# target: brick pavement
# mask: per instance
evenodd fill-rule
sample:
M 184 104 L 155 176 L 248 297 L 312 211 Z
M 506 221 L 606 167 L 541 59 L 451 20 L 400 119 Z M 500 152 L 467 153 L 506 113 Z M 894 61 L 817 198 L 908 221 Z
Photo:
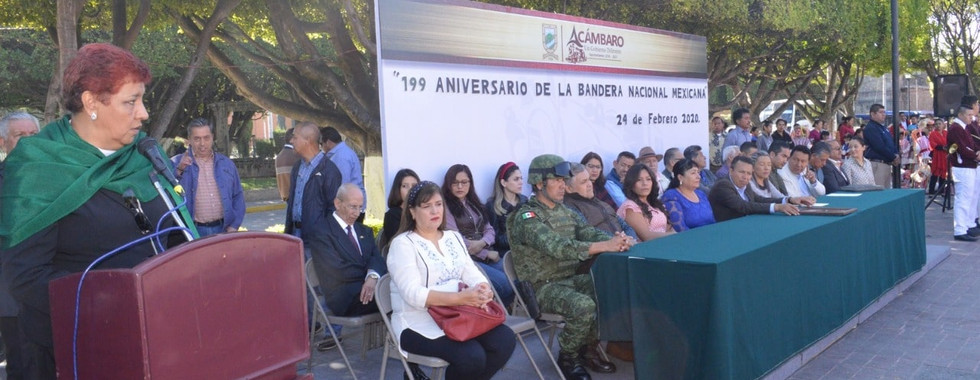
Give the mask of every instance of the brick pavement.
M 980 270 L 980 243 L 961 242 L 952 240 L 952 211 L 941 213 L 938 205 L 933 204 L 926 212 L 926 231 L 927 243 L 951 246 L 951 255 L 892 302 L 792 375 L 790 379 L 806 380 L 813 379 L 980 379 Z

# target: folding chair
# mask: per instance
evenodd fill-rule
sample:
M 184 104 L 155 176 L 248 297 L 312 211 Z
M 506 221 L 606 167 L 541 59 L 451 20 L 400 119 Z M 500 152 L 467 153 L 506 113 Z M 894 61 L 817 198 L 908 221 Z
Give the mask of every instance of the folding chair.
M 407 358 L 402 356 L 398 348 L 397 341 L 392 328 L 389 315 L 392 311 L 391 306 L 391 280 L 390 275 L 386 274 L 379 281 L 375 290 L 375 301 L 379 308 L 381 316 L 387 331 L 380 375 L 381 380 L 385 380 L 386 367 L 388 358 L 396 358 L 400 360 L 407 374 L 411 380 L 415 380 L 414 376 L 408 366 L 409 362 L 433 368 L 433 372 L 431 378 L 437 380 L 442 380 L 445 375 L 445 369 L 448 367 L 449 363 L 439 358 L 413 354 L 409 352 Z
M 515 281 L 518 280 L 512 257 L 512 253 L 509 252 L 503 256 L 503 264 L 505 273 L 512 287 L 514 287 L 515 299 L 515 309 L 520 308 L 525 316 L 530 316 L 525 302 L 516 288 Z M 552 346 L 558 328 L 563 326 L 565 322 L 564 317 L 558 314 L 540 312 L 541 314 L 538 320 L 545 322 L 550 330 L 548 347 Z M 608 355 L 602 345 L 598 343 L 598 349 L 600 354 L 604 360 L 609 361 Z M 554 359 L 549 350 L 549 355 L 554 362 Z
M 525 301 L 517 290 L 514 284 L 518 280 L 513 261 L 513 253 L 508 253 L 503 256 L 503 261 L 504 270 L 509 282 L 514 289 L 515 297 L 515 311 L 519 308 L 525 316 L 529 316 L 528 310 Z M 545 322 L 550 330 L 549 337 L 548 347 L 553 345 L 555 335 L 558 328 L 565 323 L 564 317 L 558 314 L 546 313 L 542 312 L 538 320 Z
M 363 327 L 362 333 L 361 358 L 365 359 L 367 350 L 383 346 L 384 332 L 381 326 L 382 322 L 380 313 L 374 313 L 361 316 L 345 317 L 328 315 L 320 302 L 316 289 L 319 285 L 319 280 L 311 260 L 307 260 L 305 267 L 306 281 L 308 290 L 316 301 L 314 309 L 314 322 L 321 321 L 337 344 L 339 350 L 352 375 L 356 378 L 345 351 L 332 326 L 334 324 L 346 327 Z M 316 323 L 311 323 L 310 330 L 310 339 L 311 353 L 315 347 Z M 308 370 L 312 372 L 312 365 L 313 355 L 311 354 L 308 365 Z
M 531 364 L 541 380 L 545 379 L 523 339 L 523 334 L 533 331 L 538 337 L 540 341 L 561 379 L 565 379 L 563 374 L 548 346 L 542 336 L 535 320 L 529 317 L 512 315 L 508 312 L 505 324 L 514 331 L 519 342 L 522 346 Z M 490 286 L 494 294 L 495 301 L 503 305 L 502 299 L 494 287 Z M 508 279 L 515 294 L 518 293 L 508 275 Z M 487 277 L 485 270 L 477 264 L 477 268 Z M 504 309 L 506 312 L 506 305 Z

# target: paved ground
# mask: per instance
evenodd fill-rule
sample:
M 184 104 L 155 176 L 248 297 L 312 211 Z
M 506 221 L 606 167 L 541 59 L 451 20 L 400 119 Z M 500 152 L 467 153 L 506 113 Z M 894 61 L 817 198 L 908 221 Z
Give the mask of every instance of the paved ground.
M 902 295 L 792 375 L 791 379 L 980 379 L 980 264 L 980 243 L 953 242 L 951 232 L 952 212 L 941 213 L 937 204 L 926 211 L 927 243 L 952 246 L 952 254 Z M 361 341 L 359 330 L 345 330 L 344 343 L 358 378 L 374 379 L 379 377 L 382 349 L 369 350 L 364 359 L 359 356 Z M 248 203 L 253 212 L 246 215 L 244 226 L 251 231 L 262 231 L 284 220 L 285 210 L 275 206 L 276 202 Z M 322 353 L 314 351 L 314 374 L 317 379 L 352 379 L 337 349 Z M 496 379 L 535 378 L 535 374 L 519 344 L 510 361 Z M 547 357 L 536 337 L 527 337 L 526 341 L 534 358 L 548 379 L 559 378 L 547 362 Z M 611 375 L 594 375 L 596 379 L 633 379 L 631 363 L 616 361 L 620 371 Z M 389 359 L 386 379 L 401 379 L 403 371 L 398 361 Z M 306 373 L 304 361 L 298 368 L 300 373 Z M 558 350 L 556 341 L 552 350 Z M 0 380 L 5 379 L 0 371 Z
M 951 255 L 899 297 L 794 374 L 792 379 L 980 379 L 980 243 L 959 242 L 952 239 L 952 212 L 941 213 L 938 205 L 934 204 L 926 212 L 927 244 L 943 244 L 951 247 Z

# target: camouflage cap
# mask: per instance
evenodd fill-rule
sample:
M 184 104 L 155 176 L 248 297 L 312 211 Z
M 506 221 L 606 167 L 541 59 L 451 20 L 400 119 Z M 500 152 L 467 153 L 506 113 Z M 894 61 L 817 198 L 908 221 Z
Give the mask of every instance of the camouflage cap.
M 527 182 L 533 186 L 541 182 L 546 178 L 561 178 L 570 177 L 570 163 L 566 161 L 561 157 L 553 154 L 544 154 L 536 157 L 532 160 L 529 166 L 529 172 L 527 178 Z

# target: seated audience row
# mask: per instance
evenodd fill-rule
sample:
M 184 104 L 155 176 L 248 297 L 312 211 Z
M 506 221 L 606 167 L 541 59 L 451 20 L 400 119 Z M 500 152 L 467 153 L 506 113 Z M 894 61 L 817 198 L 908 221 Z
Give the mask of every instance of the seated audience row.
M 614 372 L 616 367 L 595 354 L 594 318 L 575 318 L 594 313 L 595 305 L 587 272 L 597 253 L 628 250 L 637 240 L 644 241 L 753 213 L 798 215 L 797 205 L 812 205 L 815 199 L 809 195 L 788 196 L 772 181 L 774 162 L 796 177 L 780 179 L 811 192 L 814 171 L 827 162 L 829 148 L 818 146 L 816 159 L 811 160 L 809 149 L 801 145 L 790 150 L 787 143 L 775 141 L 769 153 L 740 152 L 731 159 L 728 175 L 722 178 L 706 177 L 704 168 L 705 158 L 698 145 L 686 148 L 682 159 L 678 149 L 668 150 L 670 181 L 662 196 L 655 166 L 661 158 L 650 149 L 641 151 L 639 163 L 631 154 L 620 154 L 608 176 L 622 180 L 623 203 L 615 209 L 597 196 L 596 188 L 607 190 L 609 185 L 597 187 L 603 178 L 601 157 L 591 151 L 576 164 L 554 155 L 539 156 L 532 163 L 527 182 L 535 186 L 531 202 L 521 194 L 524 180 L 519 166 L 508 161 L 495 174 L 494 195 L 483 205 L 474 189 L 472 173 L 466 165 L 456 164 L 448 169 L 440 192 L 433 182 L 420 182 L 410 169 L 399 171 L 391 188 L 391 212 L 403 214 L 392 242 L 388 262 L 395 286 L 392 290 L 395 326 L 401 350 L 444 358 L 450 362 L 450 374 L 494 374 L 507 360 L 500 355 L 513 349 L 513 338 L 496 329 L 470 342 L 449 342 L 424 310 L 431 305 L 485 304 L 492 297 L 488 285 L 492 285 L 508 304 L 513 296 L 505 275 L 499 284 L 494 277 L 503 274 L 499 259 L 505 254 L 513 254 L 519 275 L 533 284 L 542 310 L 565 315 L 569 322 L 559 339 L 559 366 L 567 378 L 590 379 L 586 367 L 599 372 Z M 500 237 L 507 238 L 515 251 L 497 251 Z M 468 364 L 465 355 L 481 355 L 487 359 Z M 451 289 L 463 281 L 471 290 L 456 293 Z M 715 182 L 704 191 L 705 178 Z M 508 350 L 496 351 L 496 344 L 507 346 Z M 473 270 L 482 265 L 485 275 Z

